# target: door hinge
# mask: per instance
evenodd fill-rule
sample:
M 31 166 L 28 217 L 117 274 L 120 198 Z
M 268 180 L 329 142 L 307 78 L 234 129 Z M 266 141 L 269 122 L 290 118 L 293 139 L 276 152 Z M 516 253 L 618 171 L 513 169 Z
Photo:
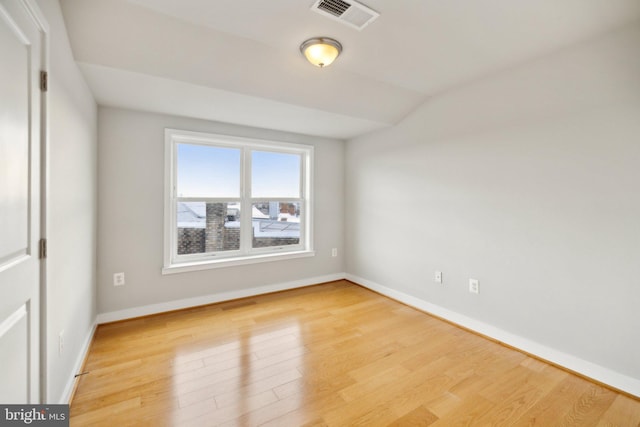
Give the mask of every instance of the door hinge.
M 41 259 L 45 259 L 47 256 L 47 240 L 43 238 L 44 239 L 40 239 L 39 244 L 39 258 Z
M 48 72 L 46 71 L 41 71 L 40 76 L 40 87 L 41 91 L 46 92 L 48 91 Z

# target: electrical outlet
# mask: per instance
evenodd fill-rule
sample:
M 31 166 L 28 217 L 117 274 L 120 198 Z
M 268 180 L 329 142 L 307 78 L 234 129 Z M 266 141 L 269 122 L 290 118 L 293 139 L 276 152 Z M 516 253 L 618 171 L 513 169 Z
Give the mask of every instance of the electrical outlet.
M 125 284 L 125 273 L 123 272 L 119 273 L 115 273 L 113 276 L 113 286 L 124 286 Z
M 434 274 L 434 282 L 437 283 L 442 283 L 442 272 L 438 271 L 437 270 Z
M 479 281 L 476 279 L 469 279 L 469 292 L 471 293 L 478 294 L 479 292 Z
M 61 355 L 63 354 L 64 346 L 64 330 L 61 330 L 59 334 L 59 355 Z
M 336 248 L 332 248 L 332 253 L 331 251 L 332 257 L 337 257 L 338 253 L 338 249 Z

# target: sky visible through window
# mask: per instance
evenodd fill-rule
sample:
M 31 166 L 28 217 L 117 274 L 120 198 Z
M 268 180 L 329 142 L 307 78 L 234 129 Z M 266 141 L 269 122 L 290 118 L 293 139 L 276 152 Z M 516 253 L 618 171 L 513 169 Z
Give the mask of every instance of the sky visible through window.
M 181 197 L 240 198 L 240 179 L 241 149 L 191 144 L 177 144 L 177 196 Z M 300 178 L 301 156 L 295 154 L 258 151 L 253 151 L 251 156 L 252 168 L 252 197 L 279 197 L 296 198 L 300 197 Z
M 252 197 L 281 197 L 296 198 L 300 197 L 300 168 L 301 156 L 293 154 L 278 153 L 259 151 L 252 152 Z

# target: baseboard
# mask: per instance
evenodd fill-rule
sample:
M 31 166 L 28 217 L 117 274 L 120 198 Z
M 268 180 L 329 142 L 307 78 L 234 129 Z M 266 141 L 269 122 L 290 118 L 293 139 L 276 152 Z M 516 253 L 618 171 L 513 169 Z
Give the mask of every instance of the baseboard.
M 77 377 L 76 379 L 76 374 L 82 370 L 84 363 L 92 342 L 97 326 L 97 322 L 94 322 L 85 339 L 72 370 L 71 375 L 58 402 L 60 404 L 70 404 L 75 388 Z
M 98 324 L 106 323 L 139 317 L 171 311 L 226 301 L 286 290 L 304 287 L 332 281 L 341 280 L 345 278 L 345 273 L 338 273 L 328 275 L 312 277 L 293 281 L 234 291 L 183 299 L 156 304 L 148 305 L 110 312 L 102 313 L 98 314 L 97 319 Z
M 599 365 L 592 363 L 501 329 L 404 293 L 354 275 L 346 274 L 345 278 L 350 281 L 395 300 L 441 318 L 465 328 L 522 351 L 595 381 L 636 397 L 640 397 L 640 380 L 617 372 Z

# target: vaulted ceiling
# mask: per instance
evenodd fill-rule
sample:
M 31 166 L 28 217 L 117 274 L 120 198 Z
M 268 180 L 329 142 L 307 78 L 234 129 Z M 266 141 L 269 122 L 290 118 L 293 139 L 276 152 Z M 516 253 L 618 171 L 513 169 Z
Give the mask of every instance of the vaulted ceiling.
M 60 0 L 74 55 L 99 104 L 143 110 L 337 138 L 349 138 L 395 124 L 427 99 L 455 87 L 585 41 L 640 19 L 640 0 L 363 0 L 366 5 L 380 13 L 380 17 L 361 32 L 309 10 L 314 0 Z M 343 43 L 344 51 L 334 64 L 324 69 L 312 67 L 297 50 L 301 42 L 316 35 L 332 37 Z

